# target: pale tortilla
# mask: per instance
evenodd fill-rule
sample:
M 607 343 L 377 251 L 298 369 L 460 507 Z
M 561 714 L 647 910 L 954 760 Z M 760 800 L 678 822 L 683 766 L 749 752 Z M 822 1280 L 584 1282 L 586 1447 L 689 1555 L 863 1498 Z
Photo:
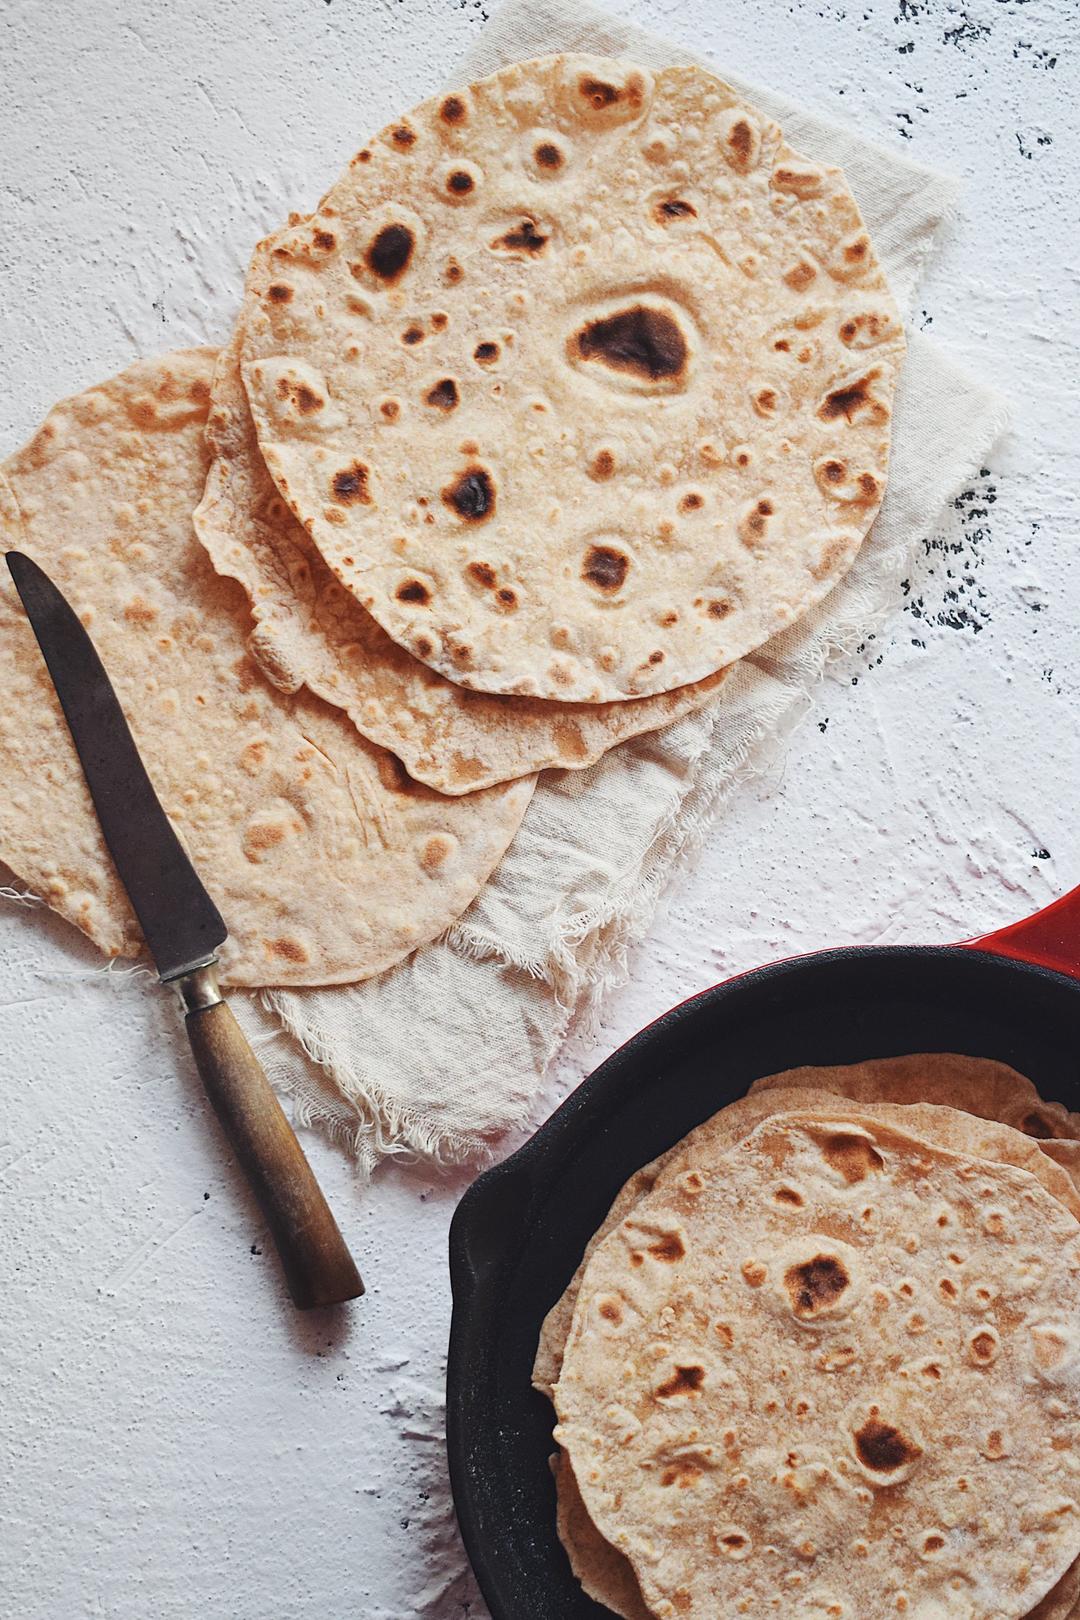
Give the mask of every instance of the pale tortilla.
M 1060 1102 L 1045 1102 L 1032 1082 L 1012 1067 L 995 1059 L 952 1053 L 902 1055 L 840 1066 L 805 1066 L 757 1080 L 751 1088 L 751 1094 L 772 1088 L 808 1087 L 861 1101 L 943 1104 L 979 1118 L 1006 1124 L 1038 1141 L 1044 1152 L 1073 1167 L 1068 1152 L 1059 1158 L 1057 1148 L 1067 1149 L 1080 1139 L 1080 1114 L 1070 1113 Z
M 1080 1215 L 1080 1172 L 1071 1151 L 1080 1148 L 1080 1117 L 1042 1099 L 1031 1082 L 1010 1067 L 992 1060 L 953 1054 L 912 1054 L 849 1065 L 801 1067 L 758 1079 L 748 1093 L 700 1125 L 664 1154 L 629 1178 L 587 1246 L 578 1269 L 543 1323 L 533 1370 L 533 1386 L 549 1397 L 556 1381 L 582 1275 L 594 1249 L 654 1187 L 660 1173 L 673 1162 L 701 1148 L 722 1153 L 739 1141 L 761 1120 L 794 1107 L 827 1106 L 836 1096 L 944 1145 L 1029 1169 L 1072 1213 Z M 1070 1150 L 1063 1161 L 1054 1150 L 1060 1146 Z M 1052 1129 L 1061 1141 L 1047 1140 Z
M 857 1065 L 798 1068 L 758 1080 L 750 1092 L 695 1130 L 658 1159 L 634 1174 L 622 1188 L 603 1223 L 590 1241 L 575 1274 L 543 1322 L 533 1369 L 533 1385 L 551 1400 L 561 1367 L 582 1276 L 594 1250 L 654 1187 L 661 1173 L 679 1157 L 706 1144 L 719 1153 L 731 1147 L 762 1119 L 792 1107 L 827 1107 L 836 1094 L 856 1099 L 875 1113 L 877 1097 L 909 1105 L 879 1111 L 940 1145 L 965 1145 L 980 1155 L 1034 1169 L 1045 1186 L 1076 1215 L 1080 1209 L 1080 1178 L 1074 1164 L 1066 1165 L 1074 1190 L 1063 1182 L 1055 1165 L 1044 1167 L 1031 1155 L 1043 1152 L 1052 1160 L 1056 1148 L 1080 1148 L 1074 1141 L 1016 1140 L 1016 1130 L 980 1131 L 975 1121 L 950 1117 L 963 1101 L 979 1101 L 983 1117 L 998 1125 L 1003 1114 L 1038 1138 L 1075 1129 L 1080 1137 L 1080 1121 L 1057 1104 L 1045 1104 L 1030 1081 L 1003 1063 L 953 1054 L 924 1054 L 868 1061 Z M 561 1453 L 554 1464 L 558 1507 L 558 1530 L 575 1574 L 587 1592 L 626 1620 L 636 1620 L 643 1601 L 629 1562 L 605 1541 L 588 1517 L 568 1460 Z M 1077 1564 L 1034 1612 L 1040 1620 L 1072 1620 L 1080 1574 Z M 951 1106 L 912 1107 L 928 1099 Z
M 190 525 L 207 467 L 204 433 L 214 353 L 193 349 L 134 365 L 119 376 L 55 407 L 31 442 L 2 464 L 0 529 L 5 547 L 23 549 L 46 570 L 79 613 L 95 641 L 161 800 L 231 931 L 221 954 L 223 980 L 231 984 L 323 984 L 359 980 L 387 968 L 442 931 L 467 907 L 515 832 L 533 790 L 532 778 L 453 801 L 412 783 L 394 757 L 364 740 L 341 712 L 302 692 L 288 698 L 267 683 L 246 653 L 251 618 L 243 591 L 214 572 Z M 108 955 L 135 955 L 141 947 L 138 929 L 103 842 L 69 734 L 32 632 L 5 569 L 0 596 L 0 681 L 7 696 L 0 733 L 0 855 L 29 887 L 82 930 Z
M 195 512 L 195 529 L 219 572 L 240 581 L 249 595 L 257 626 L 249 648 L 269 679 L 288 693 L 304 686 L 344 710 L 362 735 L 394 752 L 414 778 L 443 793 L 458 795 L 551 767 L 583 769 L 625 739 L 667 725 L 715 700 L 726 670 L 671 692 L 624 703 L 564 704 L 470 692 L 434 672 L 393 641 L 336 578 L 277 491 L 262 460 L 239 373 L 239 328 L 221 355 L 214 377 L 208 439 L 213 456 L 203 500 Z
M 603 58 L 560 56 L 517 65 L 417 108 L 364 147 L 312 217 L 270 238 L 271 275 L 247 283 L 242 368 L 264 459 L 277 484 L 338 578 L 403 647 L 453 681 L 480 690 L 590 703 L 669 692 L 729 665 L 807 612 L 848 569 L 881 503 L 887 474 L 893 396 L 904 344 L 900 318 L 842 170 L 809 162 L 784 144 L 781 131 L 713 76 L 693 65 L 651 72 Z
M 777 1115 L 723 1157 L 691 1155 L 662 1174 L 656 1188 L 594 1252 L 583 1281 L 555 1397 L 560 1423 L 555 1436 L 567 1448 L 588 1513 L 605 1538 L 630 1558 L 648 1605 L 657 1616 L 769 1611 L 801 1570 L 800 1589 L 824 1595 L 861 1620 L 894 1616 L 902 1593 L 912 1614 L 1023 1616 L 1062 1579 L 1080 1550 L 1075 1444 L 1080 1422 L 1080 1224 L 1028 1171 L 946 1151 L 838 1102 L 834 1113 Z
M 651 1612 L 646 1606 L 633 1569 L 626 1557 L 602 1538 L 588 1515 L 566 1453 L 560 1449 L 552 1458 L 552 1468 L 556 1483 L 558 1536 L 567 1553 L 573 1572 L 586 1594 L 627 1620 L 651 1620 Z

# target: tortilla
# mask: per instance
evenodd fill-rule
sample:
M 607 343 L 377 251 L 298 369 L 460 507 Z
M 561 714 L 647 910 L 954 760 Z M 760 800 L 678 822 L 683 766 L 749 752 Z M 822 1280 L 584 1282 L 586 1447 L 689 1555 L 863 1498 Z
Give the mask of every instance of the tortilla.
M 1063 1577 L 1080 1550 L 1075 1449 L 1080 1417 L 1080 1224 L 1027 1171 L 942 1150 L 880 1121 L 848 1113 L 841 1102 L 833 1115 L 784 1114 L 766 1121 L 725 1157 L 682 1161 L 595 1251 L 585 1274 L 556 1394 L 559 1441 L 567 1448 L 588 1514 L 608 1541 L 630 1557 L 647 1603 L 657 1616 L 768 1612 L 793 1600 L 873 1620 L 897 1614 L 1024 1616 Z
M 749 1092 L 701 1124 L 662 1155 L 629 1178 L 587 1246 L 578 1269 L 542 1325 L 533 1371 L 533 1386 L 550 1398 L 557 1379 L 582 1277 L 593 1251 L 652 1190 L 669 1167 L 700 1154 L 722 1154 L 744 1138 L 760 1121 L 791 1109 L 830 1108 L 839 1097 L 849 1100 L 852 1114 L 866 1113 L 946 1147 L 1027 1169 L 1072 1213 L 1080 1219 L 1080 1184 L 1070 1166 L 1061 1165 L 1044 1151 L 1049 1144 L 1002 1123 L 996 1114 L 975 1116 L 955 1103 L 944 1105 L 946 1097 L 978 1096 L 983 1105 L 1020 1118 L 1053 1119 L 1060 1128 L 1059 1105 L 1043 1103 L 1031 1082 L 1003 1064 L 949 1054 L 919 1054 L 846 1066 L 820 1066 L 792 1069 L 756 1081 Z
M 1080 1559 L 1070 1567 L 1055 1588 L 1031 1611 L 1030 1620 L 1075 1620 L 1080 1613 Z
M 1058 1158 L 1053 1145 L 1057 1139 L 1063 1147 L 1080 1140 L 1080 1115 L 1068 1111 L 1061 1103 L 1044 1101 L 1032 1081 L 1007 1064 L 989 1058 L 952 1053 L 934 1053 L 873 1059 L 849 1065 L 800 1067 L 757 1080 L 751 1088 L 751 1094 L 771 1088 L 807 1087 L 862 1101 L 884 1101 L 904 1104 L 926 1102 L 946 1105 L 980 1118 L 1000 1122 L 1038 1140 L 1043 1150 Z M 1068 1152 L 1057 1161 L 1072 1164 Z
M 671 723 L 713 700 L 726 670 L 673 692 L 622 703 L 564 704 L 470 692 L 430 670 L 392 640 L 335 577 L 277 491 L 263 463 L 239 373 L 239 328 L 221 355 L 214 377 L 208 439 L 213 456 L 204 497 L 194 516 L 195 528 L 218 572 L 238 580 L 248 593 L 257 625 L 249 647 L 268 679 L 290 694 L 302 685 L 344 710 L 362 735 L 396 753 L 412 777 L 443 793 L 458 795 L 551 767 L 582 769 L 623 740 Z
M 802 1068 L 767 1077 L 627 1181 L 588 1246 L 574 1276 L 542 1325 L 533 1371 L 533 1387 L 552 1400 L 581 1283 L 592 1253 L 654 1187 L 668 1167 L 698 1153 L 719 1154 L 731 1148 L 763 1119 L 792 1108 L 828 1109 L 855 1084 L 862 1094 L 856 1108 L 913 1131 L 939 1145 L 958 1147 L 984 1157 L 1030 1169 L 1073 1215 L 1080 1216 L 1080 1182 L 1071 1187 L 1051 1161 L 1039 1162 L 1044 1143 L 1031 1142 L 1015 1130 L 996 1123 L 982 1132 L 976 1120 L 945 1106 L 876 1105 L 875 1080 L 883 1093 L 900 1090 L 907 1096 L 918 1086 L 917 1075 L 932 1082 L 929 1090 L 955 1095 L 974 1086 L 984 1097 L 997 1098 L 1003 1111 L 1016 1112 L 1017 1096 L 1024 1096 L 1023 1116 L 1034 1122 L 1044 1105 L 1030 1082 L 1004 1065 L 942 1053 L 841 1067 Z M 587 1515 L 569 1462 L 561 1454 L 555 1465 L 558 1531 L 575 1573 L 587 1593 L 627 1620 L 634 1620 L 643 1600 L 629 1561 L 606 1542 Z M 1080 1583 L 1080 1569 L 1077 1565 L 1039 1607 L 1039 1620 L 1063 1620 L 1072 1614 L 1074 1583 Z
M 291 224 L 268 241 L 272 273 L 248 278 L 242 369 L 264 459 L 280 490 L 339 579 L 403 647 L 460 686 L 567 702 L 617 701 L 671 690 L 718 671 L 786 627 L 822 598 L 849 567 L 881 503 L 887 472 L 893 394 L 904 345 L 900 318 L 842 170 L 809 162 L 785 144 L 780 129 L 698 66 L 648 71 L 604 58 L 559 56 L 521 64 L 422 105 L 364 146 L 310 220 Z
M 626 1557 L 601 1537 L 588 1515 L 566 1453 L 560 1450 L 551 1460 L 556 1483 L 557 1527 L 559 1538 L 567 1553 L 573 1572 L 586 1594 L 627 1620 L 651 1620 L 651 1611 L 646 1607 L 633 1569 Z
M 222 979 L 231 984 L 320 984 L 355 981 L 385 969 L 443 931 L 468 905 L 516 831 L 532 791 L 532 779 L 451 801 L 413 783 L 393 756 L 362 739 L 341 712 L 302 692 L 288 698 L 265 682 L 245 650 L 251 622 L 244 592 L 214 572 L 190 525 L 206 474 L 205 425 L 214 352 L 190 349 L 142 363 L 54 408 L 32 441 L 3 464 L 0 527 L 5 546 L 23 549 L 43 567 L 76 608 L 95 641 L 162 802 L 231 931 L 221 953 Z M 0 855 L 30 887 L 109 955 L 134 955 L 142 947 L 137 925 L 106 851 L 79 764 L 37 645 L 10 581 L 0 594 L 0 678 L 8 698 L 0 730 Z

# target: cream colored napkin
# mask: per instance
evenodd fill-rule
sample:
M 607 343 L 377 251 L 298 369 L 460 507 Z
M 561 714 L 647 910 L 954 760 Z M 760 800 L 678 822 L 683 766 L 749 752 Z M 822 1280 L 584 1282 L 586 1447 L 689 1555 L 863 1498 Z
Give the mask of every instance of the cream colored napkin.
M 740 665 L 709 710 L 618 748 L 586 772 L 546 773 L 507 856 L 472 908 L 443 939 L 380 978 L 357 986 L 232 998 L 277 1085 L 294 1097 L 300 1121 L 321 1123 L 355 1150 L 365 1168 L 389 1152 L 411 1152 L 445 1161 L 479 1157 L 507 1128 L 528 1122 L 543 1074 L 575 1017 L 624 979 L 627 945 L 643 936 L 671 867 L 744 772 L 764 765 L 766 740 L 776 747 L 834 650 L 857 645 L 882 619 L 895 595 L 890 588 L 948 499 L 978 465 L 1004 424 L 1003 406 L 993 393 L 964 374 L 939 348 L 913 332 L 896 404 L 891 476 L 883 508 L 852 570 L 819 608 Z M 844 167 L 899 302 L 905 309 L 955 190 L 950 179 L 890 154 L 775 92 L 746 84 L 718 63 L 704 62 L 779 122 L 796 150 Z M 570 0 L 510 0 L 485 29 L 454 79 L 461 84 L 514 61 L 567 48 L 623 56 L 654 66 L 696 59 L 630 24 Z M 305 1061 L 282 1028 L 297 1038 L 313 1062 Z

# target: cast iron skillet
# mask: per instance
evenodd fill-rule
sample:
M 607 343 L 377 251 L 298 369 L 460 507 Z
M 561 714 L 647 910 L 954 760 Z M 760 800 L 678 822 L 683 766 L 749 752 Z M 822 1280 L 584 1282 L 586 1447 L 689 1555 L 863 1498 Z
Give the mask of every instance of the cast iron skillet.
M 762 1077 L 800 1064 L 833 1065 L 922 1051 L 954 1052 L 1003 1060 L 1031 1078 L 1043 1096 L 1080 1111 L 1080 892 L 1079 888 L 1034 916 L 994 934 L 950 947 L 845 948 L 787 960 L 732 979 L 674 1008 L 605 1061 L 515 1156 L 478 1178 L 459 1204 L 449 1236 L 454 1305 L 448 1365 L 448 1443 L 451 1480 L 462 1537 L 494 1620 L 605 1620 L 611 1611 L 583 1595 L 555 1533 L 555 1495 L 548 1462 L 552 1449 L 552 1406 L 530 1388 L 531 1369 L 542 1319 L 575 1270 L 585 1246 L 628 1177 Z

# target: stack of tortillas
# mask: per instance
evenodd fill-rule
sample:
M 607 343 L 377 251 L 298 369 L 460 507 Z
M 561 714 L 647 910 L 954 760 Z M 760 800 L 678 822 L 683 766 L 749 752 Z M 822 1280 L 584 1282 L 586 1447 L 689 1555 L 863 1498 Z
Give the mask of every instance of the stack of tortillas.
M 543 1328 L 533 1379 L 555 1401 L 559 1534 L 585 1591 L 627 1620 L 772 1614 L 922 1620 L 1076 1619 L 1080 1606 L 1080 1117 L 1042 1102 L 1031 1083 L 999 1063 L 952 1056 L 922 1056 L 773 1075 L 692 1133 L 626 1185 Z
M 608 59 L 560 56 L 522 64 L 414 109 L 363 147 L 309 219 L 296 216 L 255 251 L 234 336 L 220 355 L 190 351 L 142 364 L 56 409 L 30 444 L 4 465 L 3 538 L 44 565 L 90 625 L 162 798 L 232 928 L 224 975 L 234 983 L 323 984 L 370 976 L 436 935 L 473 899 L 519 823 L 539 769 L 584 767 L 620 742 L 722 698 L 725 669 L 811 608 L 849 567 L 883 499 L 894 389 L 904 344 L 901 322 L 842 171 L 801 159 L 776 126 L 699 67 L 649 71 Z M 36 651 L 8 587 L 2 658 L 15 695 L 3 737 L 0 852 L 20 876 L 110 953 L 138 944 Z

